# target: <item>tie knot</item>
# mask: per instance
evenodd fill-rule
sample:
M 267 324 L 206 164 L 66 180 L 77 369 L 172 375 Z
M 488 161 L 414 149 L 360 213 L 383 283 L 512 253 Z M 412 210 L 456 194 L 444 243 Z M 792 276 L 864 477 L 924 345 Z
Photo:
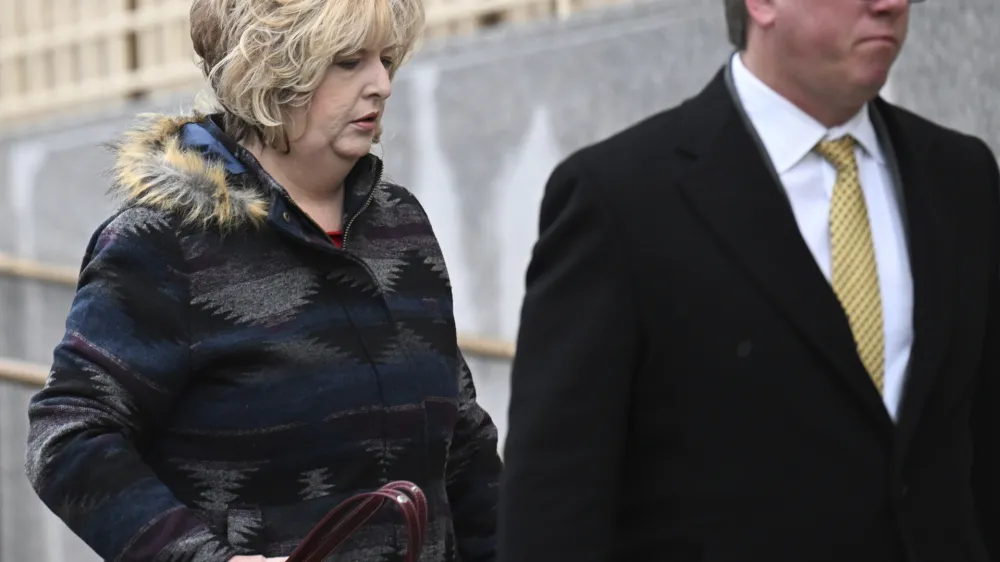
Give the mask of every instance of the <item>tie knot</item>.
M 854 147 L 856 142 L 854 138 L 848 135 L 832 141 L 822 141 L 817 144 L 816 151 L 819 155 L 826 159 L 838 170 L 847 170 L 853 168 L 855 165 Z

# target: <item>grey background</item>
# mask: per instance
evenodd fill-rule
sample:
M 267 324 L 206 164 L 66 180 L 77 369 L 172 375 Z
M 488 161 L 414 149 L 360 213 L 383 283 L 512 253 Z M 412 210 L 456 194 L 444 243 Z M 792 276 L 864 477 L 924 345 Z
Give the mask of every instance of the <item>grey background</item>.
M 457 322 L 461 331 L 512 340 L 516 334 L 525 269 L 537 231 L 537 211 L 548 172 L 568 153 L 697 93 L 728 57 L 720 0 L 657 0 L 581 14 L 565 21 L 537 23 L 466 39 L 430 43 L 398 76 L 386 116 L 384 144 L 375 150 L 386 159 L 388 175 L 415 191 L 428 210 L 445 252 L 455 288 Z M 91 232 L 111 210 L 105 172 L 112 160 L 98 145 L 113 138 L 140 111 L 178 112 L 190 107 L 193 91 L 94 113 L 64 117 L 0 136 L 0 251 L 76 268 Z M 1000 39 L 993 32 L 1000 14 L 996 0 L 933 0 L 914 7 L 909 42 L 885 92 L 887 98 L 946 125 L 982 136 L 995 150 L 1000 148 Z M 86 562 L 97 559 L 39 503 L 23 477 L 25 406 L 32 390 L 0 383 L 0 562 Z M 59 337 L 72 296 L 71 289 L 0 277 L 0 355 L 46 364 Z M 472 359 L 482 400 L 505 435 L 508 363 Z

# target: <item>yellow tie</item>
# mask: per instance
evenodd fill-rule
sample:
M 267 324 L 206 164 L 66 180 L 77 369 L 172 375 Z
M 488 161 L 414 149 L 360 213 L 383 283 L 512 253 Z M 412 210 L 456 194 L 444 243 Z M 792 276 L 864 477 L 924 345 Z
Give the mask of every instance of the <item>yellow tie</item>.
M 829 220 L 832 261 L 832 286 L 844 309 L 850 324 L 861 360 L 880 393 L 883 391 L 884 355 L 883 315 L 874 248 L 866 205 L 860 183 L 855 154 L 855 140 L 848 135 L 835 141 L 822 141 L 817 146 L 816 151 L 833 165 L 838 172 L 832 196 Z

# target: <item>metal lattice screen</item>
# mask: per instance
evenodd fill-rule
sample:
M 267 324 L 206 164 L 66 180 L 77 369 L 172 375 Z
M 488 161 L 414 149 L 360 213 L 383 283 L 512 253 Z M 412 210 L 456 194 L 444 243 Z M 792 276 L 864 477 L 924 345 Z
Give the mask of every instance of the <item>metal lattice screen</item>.
M 29 121 L 53 113 L 124 100 L 163 90 L 196 87 L 202 82 L 190 44 L 188 29 L 189 0 L 0 0 L 0 124 Z M 485 27 L 567 15 L 573 11 L 620 2 L 622 0 L 426 0 L 427 18 L 426 38 L 473 33 Z

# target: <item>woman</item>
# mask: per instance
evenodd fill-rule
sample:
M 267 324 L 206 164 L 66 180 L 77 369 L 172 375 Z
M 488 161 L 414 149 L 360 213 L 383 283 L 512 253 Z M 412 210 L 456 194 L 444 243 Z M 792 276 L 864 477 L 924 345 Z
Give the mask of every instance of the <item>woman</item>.
M 494 424 L 476 401 L 472 379 L 456 343 L 450 288 L 442 254 L 423 209 L 413 195 L 383 178 L 381 161 L 370 153 L 398 65 L 411 50 L 424 17 L 420 0 L 195 0 L 191 12 L 193 42 L 222 110 L 214 114 L 154 118 L 126 135 L 117 150 L 116 187 L 125 203 L 97 230 L 87 248 L 78 290 L 47 386 L 31 401 L 27 474 L 42 500 L 105 560 L 210 562 L 287 556 L 322 516 L 347 497 L 399 478 L 415 482 L 426 492 L 431 509 L 423 561 L 493 560 L 496 488 L 501 469 Z M 338 551 L 344 560 L 400 560 L 406 535 L 397 514 L 387 508 Z

